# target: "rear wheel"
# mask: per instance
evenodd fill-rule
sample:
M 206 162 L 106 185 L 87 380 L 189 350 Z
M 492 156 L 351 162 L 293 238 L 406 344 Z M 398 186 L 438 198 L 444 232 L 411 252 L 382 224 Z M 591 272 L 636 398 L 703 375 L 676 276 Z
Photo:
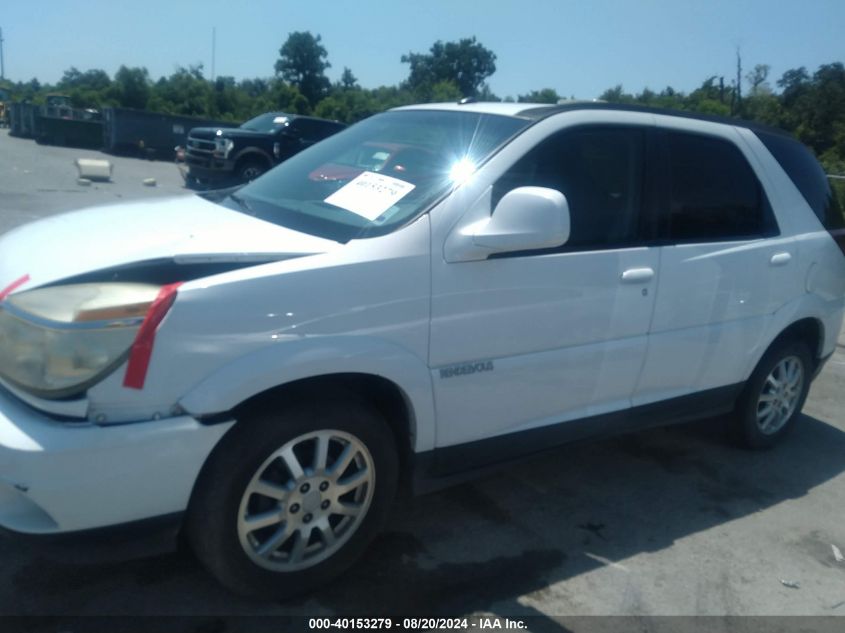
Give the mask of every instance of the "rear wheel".
M 342 572 L 361 555 L 382 524 L 396 489 L 398 462 L 392 434 L 381 416 L 357 400 L 292 405 L 276 414 L 268 414 L 240 422 L 221 442 L 201 474 L 187 516 L 187 535 L 199 558 L 223 584 L 240 593 L 278 598 L 308 591 Z
M 794 426 L 808 394 L 812 372 L 812 357 L 806 345 L 797 341 L 788 341 L 772 347 L 763 357 L 749 380 L 737 406 L 737 434 L 741 443 L 750 448 L 765 448 L 775 445 Z

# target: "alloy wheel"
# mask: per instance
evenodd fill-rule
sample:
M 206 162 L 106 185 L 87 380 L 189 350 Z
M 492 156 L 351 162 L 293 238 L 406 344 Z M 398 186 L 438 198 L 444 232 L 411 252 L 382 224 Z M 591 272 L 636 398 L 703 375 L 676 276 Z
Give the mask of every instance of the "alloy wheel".
M 804 379 L 804 367 L 802 361 L 796 356 L 787 356 L 779 361 L 770 372 L 764 382 L 757 403 L 756 411 L 758 428 L 764 435 L 771 435 L 777 432 L 784 426 L 794 413 L 802 394 Z
M 372 457 L 366 446 L 355 436 L 339 430 L 321 430 L 296 437 L 271 454 L 257 470 L 244 491 L 238 511 L 237 528 L 240 543 L 248 557 L 259 566 L 277 572 L 290 572 L 309 568 L 327 559 L 340 550 L 362 523 L 372 500 L 375 486 L 375 471 Z

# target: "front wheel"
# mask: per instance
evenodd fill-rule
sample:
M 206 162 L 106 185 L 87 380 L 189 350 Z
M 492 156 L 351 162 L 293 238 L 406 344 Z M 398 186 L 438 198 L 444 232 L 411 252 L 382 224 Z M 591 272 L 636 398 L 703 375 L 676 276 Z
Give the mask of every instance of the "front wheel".
M 267 171 L 267 165 L 256 160 L 248 160 L 238 165 L 236 171 L 238 179 L 242 182 L 251 182 L 259 177 Z
M 768 448 L 777 443 L 794 426 L 808 394 L 812 373 L 812 357 L 806 345 L 797 341 L 788 341 L 776 345 L 766 352 L 748 382 L 738 402 L 736 413 L 738 440 L 748 448 Z
M 304 403 L 238 423 L 223 439 L 200 476 L 187 516 L 187 536 L 199 558 L 223 584 L 239 593 L 278 598 L 305 592 L 340 574 L 361 555 L 382 524 L 396 489 L 398 465 L 394 439 L 388 426 L 377 413 L 355 399 L 341 402 Z

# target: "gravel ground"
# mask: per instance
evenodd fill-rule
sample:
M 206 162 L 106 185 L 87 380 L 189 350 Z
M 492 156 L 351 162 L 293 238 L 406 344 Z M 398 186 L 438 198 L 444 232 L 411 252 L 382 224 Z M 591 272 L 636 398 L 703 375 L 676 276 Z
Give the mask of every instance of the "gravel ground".
M 845 549 L 845 332 L 836 353 L 814 385 L 799 425 L 787 442 L 772 451 L 753 453 L 733 448 L 724 438 L 722 418 L 566 448 L 506 469 L 492 476 L 433 495 L 399 501 L 389 525 L 372 547 L 365 560 L 339 580 L 308 598 L 280 605 L 237 598 L 218 586 L 187 553 L 174 553 L 122 563 L 59 563 L 45 557 L 39 546 L 0 540 L 0 614 L 220 615 L 374 615 L 386 612 L 451 616 L 480 611 L 501 615 L 532 616 L 536 630 L 557 630 L 544 615 L 845 615 L 845 562 L 836 561 L 832 545 Z M 146 196 L 185 194 L 178 171 L 173 164 L 109 157 L 115 164 L 114 183 L 79 187 L 72 159 L 82 156 L 103 157 L 95 152 L 40 146 L 30 141 L 11 138 L 0 132 L 0 230 L 62 210 Z M 158 179 L 155 189 L 141 185 L 148 176 Z

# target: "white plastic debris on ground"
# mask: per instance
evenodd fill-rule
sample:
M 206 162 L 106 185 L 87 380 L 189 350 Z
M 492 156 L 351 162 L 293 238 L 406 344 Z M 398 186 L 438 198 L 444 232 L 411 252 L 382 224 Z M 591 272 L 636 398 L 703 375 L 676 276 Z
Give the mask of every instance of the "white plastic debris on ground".
M 111 180 L 113 168 L 109 160 L 98 159 L 76 159 L 75 164 L 79 172 L 79 178 L 84 179 L 102 181 L 107 181 Z

